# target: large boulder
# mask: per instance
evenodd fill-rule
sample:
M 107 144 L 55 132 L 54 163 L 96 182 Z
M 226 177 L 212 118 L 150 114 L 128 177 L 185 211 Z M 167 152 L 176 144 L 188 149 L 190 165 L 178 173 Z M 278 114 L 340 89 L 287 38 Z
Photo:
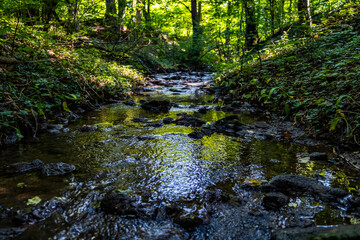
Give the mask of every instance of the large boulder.
M 280 175 L 275 177 L 267 184 L 266 188 L 273 192 L 280 192 L 286 195 L 297 196 L 303 196 L 308 195 L 313 196 L 316 200 L 320 200 L 326 203 L 340 203 L 343 198 L 349 195 L 346 191 L 326 186 L 315 180 L 304 176 L 290 174 L 288 175 Z
M 28 172 L 37 171 L 41 170 L 44 164 L 42 161 L 37 159 L 32 162 L 21 162 L 12 164 L 5 167 L 4 172 L 7 174 L 22 174 Z
M 172 106 L 172 103 L 166 100 L 151 100 L 153 101 L 146 102 L 141 105 L 141 109 L 142 108 L 151 112 L 156 113 L 168 113 Z

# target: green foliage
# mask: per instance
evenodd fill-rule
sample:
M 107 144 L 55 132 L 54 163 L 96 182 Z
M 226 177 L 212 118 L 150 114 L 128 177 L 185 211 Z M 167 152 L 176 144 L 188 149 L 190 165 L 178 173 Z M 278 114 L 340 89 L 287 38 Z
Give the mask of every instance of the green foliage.
M 66 43 L 70 41 L 72 37 L 60 31 L 45 33 L 34 28 L 24 26 L 19 28 L 14 47 L 14 53 L 19 63 L 13 70 L 9 71 L 5 65 L 0 71 L 1 82 L 0 87 L 0 118 L 1 138 L 15 131 L 18 138 L 22 138 L 21 130 L 25 127 L 30 127 L 36 132 L 38 118 L 49 119 L 55 114 L 61 112 L 70 112 L 80 107 L 85 107 L 94 103 L 106 101 L 108 97 L 121 97 L 127 92 L 131 91 L 143 82 L 143 75 L 130 66 L 121 64 L 108 58 L 108 52 L 94 48 L 74 48 L 65 44 L 58 44 L 58 40 L 53 39 L 60 39 Z M 4 55 L 8 54 L 6 50 L 12 42 L 12 38 L 7 38 L 2 41 L 3 46 L 0 50 Z M 10 23 L 8 29 L 14 28 Z M 6 32 L 11 34 L 11 29 Z
M 341 135 L 350 141 L 357 141 L 360 133 L 360 100 L 360 75 L 357 67 L 360 63 L 359 53 L 360 20 L 354 13 L 354 9 L 358 11 L 357 7 L 350 6 L 341 11 L 337 12 L 337 16 L 323 24 L 317 26 L 307 38 L 287 37 L 266 46 L 261 50 L 261 62 L 258 56 L 254 55 L 252 59 L 248 59 L 244 65 L 232 66 L 215 79 L 222 87 L 232 92 L 234 96 L 258 104 L 282 114 L 284 118 L 292 119 L 296 123 L 303 123 L 316 134 L 324 134 L 329 133 Z

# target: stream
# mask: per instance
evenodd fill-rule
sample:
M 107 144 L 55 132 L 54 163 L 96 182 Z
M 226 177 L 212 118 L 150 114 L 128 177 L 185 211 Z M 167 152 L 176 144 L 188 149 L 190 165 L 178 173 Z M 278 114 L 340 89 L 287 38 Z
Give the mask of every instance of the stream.
M 0 239 L 187 239 L 270 239 L 276 231 L 283 229 L 355 224 L 359 224 L 359 215 L 353 214 L 345 205 L 330 203 L 308 194 L 293 195 L 277 207 L 270 207 L 264 204 L 264 196 L 268 193 L 261 188 L 280 174 L 296 174 L 314 179 L 327 187 L 342 189 L 354 197 L 358 197 L 360 180 L 358 173 L 333 155 L 331 146 L 327 146 L 308 138 L 290 123 L 283 122 L 275 124 L 269 118 L 266 112 L 260 112 L 249 105 L 239 102 L 228 104 L 210 90 L 213 74 L 196 72 L 186 73 L 178 72 L 167 74 L 156 74 L 142 92 L 129 100 L 104 106 L 83 114 L 78 120 L 55 126 L 39 136 L 38 140 L 7 147 L 0 152 L 0 168 L 19 162 L 31 162 L 39 158 L 44 164 L 61 162 L 76 166 L 76 170 L 69 174 L 58 176 L 46 176 L 38 171 L 30 171 L 23 174 L 10 175 L 0 174 Z M 169 105 L 170 111 L 156 111 L 156 104 L 149 111 L 140 106 L 155 100 Z M 31 203 L 30 199 L 42 200 L 37 203 Z

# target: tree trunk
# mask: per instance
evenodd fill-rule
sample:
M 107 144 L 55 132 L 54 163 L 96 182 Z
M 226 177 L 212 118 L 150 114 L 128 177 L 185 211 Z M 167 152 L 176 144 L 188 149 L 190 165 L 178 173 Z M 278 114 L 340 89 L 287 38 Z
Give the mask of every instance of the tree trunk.
M 245 40 L 245 45 L 246 49 L 250 49 L 257 43 L 258 39 L 258 35 L 255 18 L 255 5 L 254 0 L 244 0 L 244 6 L 246 21 Z
M 78 0 L 76 0 L 72 2 L 69 0 L 67 0 L 66 3 L 68 4 L 68 8 L 69 18 L 68 23 L 66 24 L 69 28 L 71 32 L 79 32 L 80 30 L 80 28 L 78 16 Z
M 194 63 L 198 63 L 202 47 L 201 38 L 201 28 L 200 24 L 201 8 L 201 1 L 197 2 L 197 0 L 191 0 L 191 9 L 192 23 L 193 29 L 192 44 L 192 48 L 190 51 L 190 61 Z
M 105 20 L 109 22 L 115 22 L 116 20 L 116 7 L 115 0 L 106 0 L 106 7 Z
M 227 6 L 227 18 L 226 22 L 225 39 L 225 44 L 226 48 L 225 57 L 227 60 L 230 60 L 231 56 L 231 49 L 230 45 L 231 29 L 230 27 L 231 23 L 232 9 L 232 5 L 231 1 L 228 1 Z
M 269 0 L 270 15 L 271 27 L 271 34 L 274 35 L 275 27 L 275 0 Z
M 120 32 L 123 32 L 124 31 L 125 19 L 126 0 L 118 0 L 118 15 L 120 28 Z
M 56 20 L 61 21 L 61 20 L 56 13 L 56 8 L 59 2 L 59 0 L 44 0 L 43 2 L 44 6 L 43 17 L 45 23 L 48 24 L 49 24 L 52 19 L 53 21 L 53 17 L 57 18 L 56 19 Z
M 310 4 L 310 0 L 298 0 L 298 8 L 299 24 L 302 25 L 306 25 L 310 27 L 312 27 L 312 22 Z

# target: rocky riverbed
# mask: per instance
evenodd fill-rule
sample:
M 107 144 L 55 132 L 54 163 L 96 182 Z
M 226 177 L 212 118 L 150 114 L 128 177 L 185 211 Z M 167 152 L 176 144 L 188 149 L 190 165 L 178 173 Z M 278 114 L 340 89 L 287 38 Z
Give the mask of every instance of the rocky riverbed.
M 300 239 L 330 237 L 347 237 L 360 238 L 359 221 L 360 212 L 359 187 L 360 181 L 357 170 L 333 153 L 333 147 L 317 141 L 292 123 L 272 119 L 269 113 L 259 110 L 244 102 L 231 101 L 212 88 L 211 73 L 178 73 L 152 75 L 147 86 L 135 96 L 124 101 L 101 107 L 80 117 L 69 114 L 43 126 L 44 133 L 36 141 L 9 147 L 1 152 L 0 201 L 0 239 L 167 239 Z

